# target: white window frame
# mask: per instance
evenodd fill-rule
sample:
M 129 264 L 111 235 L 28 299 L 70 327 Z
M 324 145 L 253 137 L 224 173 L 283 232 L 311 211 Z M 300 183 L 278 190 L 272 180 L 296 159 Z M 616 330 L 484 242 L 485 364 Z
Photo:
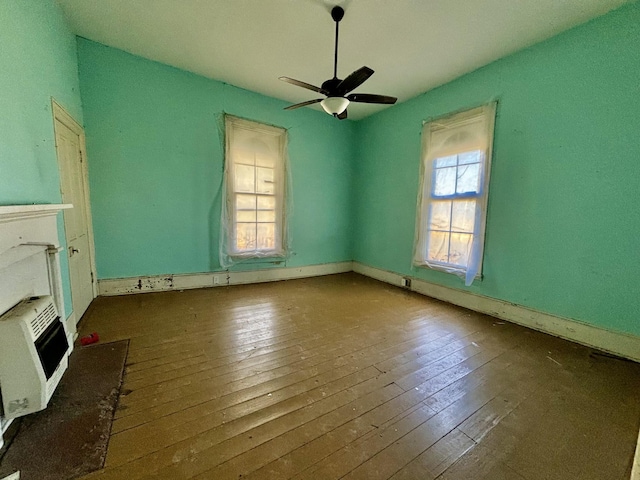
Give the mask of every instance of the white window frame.
M 228 257 L 223 263 L 227 264 L 236 260 L 281 257 L 286 256 L 286 217 L 285 213 L 286 177 L 287 132 L 285 129 L 248 120 L 225 114 L 225 167 L 224 172 L 226 189 L 226 201 L 223 210 L 223 247 L 221 253 Z M 247 166 L 234 143 L 235 134 L 240 130 L 248 131 L 257 138 L 263 137 L 269 145 L 276 144 L 274 175 L 274 194 L 257 192 L 257 188 L 252 194 L 246 192 L 236 191 L 235 171 L 238 164 Z M 242 223 L 256 223 L 256 229 L 261 222 L 257 217 L 260 210 L 257 204 L 258 197 L 269 197 L 275 199 L 275 222 L 265 223 L 275 223 L 274 248 L 258 248 L 257 244 L 253 250 L 239 249 L 237 242 L 237 224 Z M 238 195 L 256 195 L 256 220 L 249 222 L 238 222 L 238 215 L 237 200 Z M 254 167 L 257 173 L 258 167 L 254 161 Z
M 418 195 L 415 243 L 414 248 L 413 265 L 454 274 L 464 279 L 466 285 L 471 285 L 474 279 L 481 278 L 483 257 L 492 151 L 496 110 L 496 101 L 486 105 L 425 122 L 422 133 L 422 153 L 420 185 Z M 476 202 L 473 228 L 466 266 L 460 265 L 453 262 L 443 262 L 429 257 L 429 246 L 431 217 L 434 204 L 439 201 L 451 201 L 453 206 L 456 201 L 465 201 L 473 198 Z M 477 192 L 456 193 L 439 196 L 435 193 L 435 182 L 436 160 L 455 157 L 456 165 L 456 187 L 459 176 L 460 154 L 481 151 L 480 183 Z M 451 223 L 449 227 L 449 255 L 452 229 Z

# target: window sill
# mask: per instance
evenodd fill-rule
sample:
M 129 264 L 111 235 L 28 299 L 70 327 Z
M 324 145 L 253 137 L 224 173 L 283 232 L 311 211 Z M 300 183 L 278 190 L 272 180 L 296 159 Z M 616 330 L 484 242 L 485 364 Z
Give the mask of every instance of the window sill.
M 286 254 L 280 252 L 275 253 L 253 254 L 230 254 L 228 255 L 233 261 L 247 263 L 283 263 L 286 259 Z
M 421 263 L 419 264 L 413 264 L 413 268 L 426 269 L 454 275 L 464 280 L 466 276 L 466 270 L 460 269 L 450 265 L 445 264 L 431 263 Z M 484 277 L 480 271 L 474 278 L 474 282 L 482 282 Z

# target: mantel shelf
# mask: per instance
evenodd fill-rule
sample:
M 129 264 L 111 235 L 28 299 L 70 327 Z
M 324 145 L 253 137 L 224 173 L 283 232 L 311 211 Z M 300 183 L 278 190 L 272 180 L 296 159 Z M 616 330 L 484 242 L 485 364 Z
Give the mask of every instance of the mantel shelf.
M 0 206 L 0 223 L 3 223 L 37 217 L 56 215 L 60 210 L 73 208 L 73 204 L 39 204 L 37 205 L 18 205 Z

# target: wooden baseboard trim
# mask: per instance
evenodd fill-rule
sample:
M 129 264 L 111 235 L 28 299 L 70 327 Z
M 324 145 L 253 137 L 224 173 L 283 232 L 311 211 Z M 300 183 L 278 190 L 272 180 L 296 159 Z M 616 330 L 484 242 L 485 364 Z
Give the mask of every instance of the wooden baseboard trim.
M 640 432 L 639 434 L 635 453 L 631 476 L 631 480 L 640 480 Z
M 67 334 L 67 339 L 69 343 L 72 352 L 74 347 L 74 343 L 78 335 L 76 327 L 76 314 L 72 311 L 70 315 L 66 318 Z
M 570 319 L 534 310 L 527 307 L 501 300 L 443 286 L 412 277 L 408 277 L 392 272 L 365 265 L 358 262 L 353 262 L 353 270 L 358 273 L 397 286 L 403 286 L 403 279 L 410 278 L 412 291 L 450 303 L 493 316 L 540 331 L 639 362 L 640 362 L 640 337 L 632 335 L 607 330 Z
M 229 272 L 225 271 L 191 274 L 149 276 L 99 280 L 98 285 L 99 295 L 104 296 L 134 294 L 152 292 L 203 288 L 268 282 L 327 275 L 352 271 L 352 261 L 299 267 L 271 268 L 251 271 L 235 272 Z
M 11 425 L 13 421 L 13 419 L 5 419 L 1 417 L 0 418 L 0 451 L 4 446 L 4 435 Z

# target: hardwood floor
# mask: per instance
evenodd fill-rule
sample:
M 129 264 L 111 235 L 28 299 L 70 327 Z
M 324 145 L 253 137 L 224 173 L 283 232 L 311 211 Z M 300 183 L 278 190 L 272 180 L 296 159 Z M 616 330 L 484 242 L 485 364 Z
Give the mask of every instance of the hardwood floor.
M 103 342 L 131 339 L 122 396 L 113 426 L 105 469 L 83 478 L 118 479 L 389 479 L 629 479 L 640 419 L 640 364 L 610 358 L 584 347 L 380 283 L 354 273 L 267 284 L 101 298 L 96 299 L 81 326 L 81 334 L 98 331 Z

